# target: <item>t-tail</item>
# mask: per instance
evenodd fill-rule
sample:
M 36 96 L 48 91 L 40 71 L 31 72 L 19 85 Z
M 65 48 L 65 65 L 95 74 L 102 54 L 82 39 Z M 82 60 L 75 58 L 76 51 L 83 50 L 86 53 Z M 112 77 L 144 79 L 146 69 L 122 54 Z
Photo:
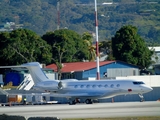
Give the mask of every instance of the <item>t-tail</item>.
M 45 90 L 46 88 L 50 91 L 57 91 L 63 87 L 61 81 L 57 80 L 52 80 L 48 79 L 48 78 L 42 70 L 39 63 L 37 62 L 29 62 L 31 63 L 26 63 L 21 65 L 21 67 L 26 67 L 29 71 L 35 84 L 33 87 L 34 89 L 38 90 L 42 90 L 42 91 L 44 90 L 47 91 Z
M 48 81 L 49 79 L 48 78 L 44 73 L 41 68 L 39 63 L 37 62 L 29 62 L 31 63 L 26 63 L 21 65 L 22 67 L 26 67 L 29 71 L 31 75 L 33 80 L 34 80 L 35 84 L 36 84 L 43 81 Z

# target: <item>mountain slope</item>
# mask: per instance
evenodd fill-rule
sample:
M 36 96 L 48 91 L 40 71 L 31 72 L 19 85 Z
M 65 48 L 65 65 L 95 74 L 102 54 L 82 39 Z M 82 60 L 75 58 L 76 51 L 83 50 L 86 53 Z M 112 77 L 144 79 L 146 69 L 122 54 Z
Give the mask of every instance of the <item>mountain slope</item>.
M 98 0 L 98 14 L 99 32 L 100 40 L 104 40 L 105 38 L 110 39 L 115 33 L 119 29 L 124 25 L 130 24 L 138 27 L 139 33 L 146 41 L 156 42 L 160 42 L 160 0 L 155 0 L 154 2 L 150 2 L 145 0 L 128 0 L 125 3 L 124 0 L 114 0 L 113 2 L 108 0 L 110 2 L 114 3 L 110 5 L 101 5 L 107 0 Z M 48 31 L 54 31 L 57 27 L 57 0 L 52 0 L 54 1 L 48 0 L 0 0 L 0 26 L 6 22 L 14 22 L 17 24 L 23 24 L 23 27 L 30 29 L 41 35 L 45 34 Z M 92 0 L 74 0 L 64 1 L 60 0 L 60 28 L 66 28 L 74 30 L 79 33 L 87 32 L 85 31 L 95 32 L 94 1 Z

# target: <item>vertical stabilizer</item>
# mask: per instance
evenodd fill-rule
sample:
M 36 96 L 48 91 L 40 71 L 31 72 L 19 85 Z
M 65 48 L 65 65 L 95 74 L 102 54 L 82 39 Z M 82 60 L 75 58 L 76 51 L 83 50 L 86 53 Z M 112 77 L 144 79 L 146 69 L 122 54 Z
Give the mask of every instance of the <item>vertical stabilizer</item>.
M 39 82 L 48 80 L 47 76 L 45 75 L 41 68 L 39 63 L 37 62 L 29 62 L 31 63 L 26 63 L 21 65 L 22 67 L 26 67 L 29 71 L 32 77 L 32 79 L 33 79 L 35 84 Z

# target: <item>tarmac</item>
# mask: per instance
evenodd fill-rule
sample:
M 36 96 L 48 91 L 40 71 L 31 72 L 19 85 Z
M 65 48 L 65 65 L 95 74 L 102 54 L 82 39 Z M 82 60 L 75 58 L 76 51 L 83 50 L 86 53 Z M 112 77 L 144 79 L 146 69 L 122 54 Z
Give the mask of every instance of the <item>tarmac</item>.
M 25 118 L 34 117 L 49 117 L 68 118 L 106 118 L 125 117 L 129 117 L 152 116 L 160 116 L 160 102 L 158 101 L 153 101 L 151 102 L 120 102 L 108 103 L 104 103 L 84 104 L 80 104 L 72 105 L 64 104 L 60 104 L 40 105 L 28 105 L 14 106 L 10 106 L 0 107 L 0 114 L 15 115 L 19 115 L 27 117 Z

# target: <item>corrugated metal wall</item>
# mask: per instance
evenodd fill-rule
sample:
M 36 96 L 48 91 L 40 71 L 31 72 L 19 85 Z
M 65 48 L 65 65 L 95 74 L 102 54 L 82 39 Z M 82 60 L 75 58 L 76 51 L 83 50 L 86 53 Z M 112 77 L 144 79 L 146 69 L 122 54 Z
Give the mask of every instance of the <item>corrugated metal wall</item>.
M 134 68 L 118 68 L 114 69 L 110 68 L 111 69 L 107 69 L 107 77 L 112 77 L 125 76 L 132 76 L 139 75 L 139 70 Z
M 129 76 L 132 72 L 132 76 L 133 74 L 138 75 L 139 75 L 139 70 L 137 66 L 134 66 L 126 63 L 120 62 L 112 62 L 114 63 L 103 65 L 104 66 L 100 66 L 100 77 L 103 78 L 104 78 L 104 73 L 107 72 L 108 69 L 115 69 L 113 70 L 120 69 L 125 69 L 120 72 L 123 72 L 119 74 L 124 74 L 125 76 Z M 94 68 L 83 72 L 82 70 L 83 76 L 82 80 L 83 79 L 90 77 L 95 77 L 96 79 L 97 68 Z M 114 71 L 112 71 L 110 72 L 111 76 L 115 77 L 116 76 L 114 72 L 113 74 Z M 125 74 L 128 73 L 129 73 L 129 75 Z M 77 77 L 76 79 L 78 79 Z M 136 71 L 133 71 L 134 70 Z

